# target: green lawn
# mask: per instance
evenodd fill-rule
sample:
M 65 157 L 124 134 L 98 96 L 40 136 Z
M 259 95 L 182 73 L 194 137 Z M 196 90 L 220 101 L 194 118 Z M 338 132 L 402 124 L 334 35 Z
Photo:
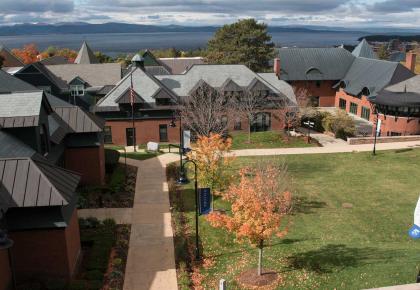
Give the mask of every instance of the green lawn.
M 413 241 L 408 237 L 407 232 L 413 221 L 413 213 L 419 192 L 420 160 L 420 149 L 408 151 L 396 151 L 380 152 L 375 158 L 369 153 L 326 154 L 312 155 L 295 155 L 284 157 L 264 157 L 276 163 L 286 161 L 292 178 L 295 198 L 294 213 L 290 218 L 290 232 L 284 239 L 274 239 L 269 247 L 265 248 L 265 266 L 278 272 L 283 277 L 283 282 L 277 289 L 359 289 L 409 283 L 414 283 L 420 261 L 420 242 Z M 220 229 L 214 229 L 207 222 L 204 217 L 200 217 L 200 243 L 206 257 L 214 261 L 214 265 L 200 270 L 204 277 L 202 284 L 207 289 L 215 289 L 218 280 L 222 278 L 228 281 L 229 289 L 242 289 L 235 283 L 235 277 L 244 270 L 257 267 L 257 251 L 245 245 L 239 245 L 234 242 L 233 236 Z M 185 210 L 191 230 L 193 229 L 194 207 L 193 192 L 189 184 L 182 195 Z M 235 166 L 251 165 L 262 158 L 238 158 Z M 216 199 L 216 208 L 229 208 L 222 202 Z M 343 203 L 351 203 L 353 208 L 343 208 Z
M 251 143 L 248 142 L 248 132 L 235 132 L 231 134 L 233 144 L 232 145 L 232 150 L 243 149 L 253 149 L 276 148 L 281 148 L 304 147 L 308 147 L 317 146 L 316 142 L 312 144 L 307 144 L 303 138 L 299 137 L 289 137 L 288 142 L 283 135 L 278 132 L 270 131 L 265 132 L 259 132 L 251 133 Z
M 156 157 L 162 154 L 163 153 L 157 152 L 159 153 L 149 152 L 141 151 L 143 152 L 131 152 L 127 153 L 127 158 L 129 158 L 139 160 L 145 160 Z M 121 157 L 124 158 L 124 153 L 123 154 L 122 152 Z

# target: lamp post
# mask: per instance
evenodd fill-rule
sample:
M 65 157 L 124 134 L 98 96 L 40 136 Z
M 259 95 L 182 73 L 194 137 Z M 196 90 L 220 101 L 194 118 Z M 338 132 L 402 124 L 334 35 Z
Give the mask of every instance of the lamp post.
M 194 177 L 195 181 L 194 184 L 195 204 L 195 230 L 196 234 L 195 239 L 195 257 L 197 261 L 200 259 L 199 244 L 199 233 L 198 229 L 199 207 L 198 187 L 197 174 L 197 164 L 193 160 L 189 159 L 187 161 L 183 163 L 182 168 L 183 172 L 185 172 L 184 168 L 186 164 L 190 163 L 194 164 Z
M 183 164 L 183 151 L 184 147 L 182 125 L 182 120 L 180 115 L 179 120 L 179 133 L 180 143 L 179 147 L 180 163 L 180 170 L 179 177 L 177 183 L 180 184 L 184 184 L 188 183 L 188 180 L 186 176 Z M 174 117 L 169 126 L 173 128 L 177 128 L 176 127 L 175 117 Z
M 12 277 L 12 283 L 13 289 L 16 289 L 16 280 L 14 271 L 12 258 L 11 249 L 12 248 L 14 243 L 12 240 L 8 238 L 8 236 L 5 231 L 0 229 L 0 250 L 7 250 L 8 254 L 9 266 L 11 271 Z

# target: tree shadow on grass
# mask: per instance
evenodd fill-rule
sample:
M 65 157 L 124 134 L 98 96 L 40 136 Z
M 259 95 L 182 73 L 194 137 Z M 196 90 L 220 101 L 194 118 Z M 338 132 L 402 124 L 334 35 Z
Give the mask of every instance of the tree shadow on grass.
M 309 214 L 314 213 L 316 209 L 326 208 L 327 204 L 325 202 L 307 198 L 308 197 L 296 197 L 293 199 L 293 203 L 292 214 L 301 213 L 305 214 Z
M 330 244 L 318 249 L 296 254 L 287 258 L 288 262 L 288 270 L 300 270 L 304 269 L 318 273 L 328 273 L 350 267 L 356 267 L 383 260 L 388 260 L 399 254 L 394 251 L 385 251 L 370 247 L 364 248 L 355 248 L 340 244 Z

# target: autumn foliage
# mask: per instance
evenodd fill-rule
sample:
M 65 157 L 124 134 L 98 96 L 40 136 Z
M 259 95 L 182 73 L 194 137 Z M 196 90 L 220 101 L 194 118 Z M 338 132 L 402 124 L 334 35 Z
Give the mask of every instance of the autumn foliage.
M 224 228 L 235 234 L 236 238 L 239 242 L 247 241 L 252 245 L 258 247 L 260 251 L 260 258 L 258 272 L 261 275 L 262 250 L 264 246 L 264 242 L 270 239 L 275 235 L 282 237 L 287 233 L 287 227 L 281 231 L 282 223 L 286 214 L 288 213 L 291 207 L 291 194 L 287 189 L 287 172 L 285 168 L 279 168 L 270 165 L 254 169 L 250 168 L 245 168 L 240 171 L 240 180 L 239 184 L 233 184 L 222 194 L 222 198 L 231 203 L 231 215 L 224 214 L 219 212 L 213 212 L 208 216 L 208 220 L 212 226 Z
M 210 137 L 202 136 L 199 137 L 193 149 L 193 151 L 188 154 L 188 157 L 196 162 L 198 169 L 198 181 L 201 186 L 207 186 L 214 190 L 222 190 L 229 184 L 230 178 L 228 169 L 234 158 L 229 156 L 229 152 L 232 145 L 232 141 L 230 138 L 225 140 L 218 134 L 210 134 Z
M 34 44 L 27 44 L 21 49 L 14 49 L 13 48 L 12 53 L 16 56 L 25 64 L 30 64 L 35 62 L 38 61 L 37 56 L 39 55 L 39 51 L 36 45 Z

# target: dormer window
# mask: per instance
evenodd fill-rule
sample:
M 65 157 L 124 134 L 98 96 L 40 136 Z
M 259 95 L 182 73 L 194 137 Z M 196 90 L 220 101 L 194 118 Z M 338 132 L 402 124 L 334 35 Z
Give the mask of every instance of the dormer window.
M 170 106 L 172 104 L 171 99 L 167 98 L 160 98 L 156 99 L 156 105 L 159 106 Z
M 73 96 L 84 96 L 85 94 L 85 89 L 84 85 L 80 85 L 81 84 L 77 85 L 70 85 L 70 89 L 72 97 Z

